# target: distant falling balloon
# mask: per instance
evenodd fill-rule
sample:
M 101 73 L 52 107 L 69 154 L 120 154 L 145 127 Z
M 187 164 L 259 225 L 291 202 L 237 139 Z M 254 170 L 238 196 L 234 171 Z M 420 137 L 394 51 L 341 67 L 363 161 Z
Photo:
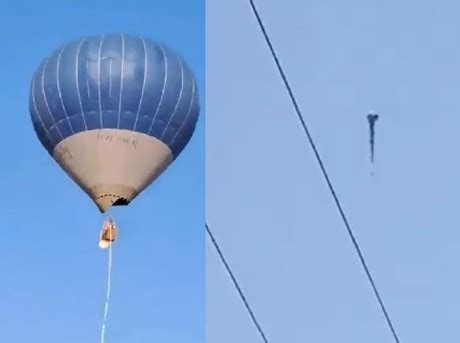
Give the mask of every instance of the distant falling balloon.
M 182 151 L 192 137 L 199 115 L 198 91 L 194 75 L 181 57 L 167 47 L 142 37 L 122 34 L 90 36 L 64 45 L 43 61 L 32 79 L 30 95 L 30 110 L 34 129 L 43 146 L 62 168 L 91 198 L 102 213 L 113 205 L 127 205 L 162 173 Z
M 375 114 L 370 113 L 367 117 L 369 124 L 370 141 L 371 157 L 371 162 L 374 163 L 374 157 L 375 137 L 375 124 L 379 117 L 377 114 Z

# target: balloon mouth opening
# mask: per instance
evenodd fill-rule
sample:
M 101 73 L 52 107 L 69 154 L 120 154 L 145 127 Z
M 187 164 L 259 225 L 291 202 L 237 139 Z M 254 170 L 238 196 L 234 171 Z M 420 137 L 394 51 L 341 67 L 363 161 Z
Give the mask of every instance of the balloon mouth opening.
M 126 206 L 130 204 L 133 197 L 131 196 L 123 196 L 112 194 L 104 194 L 106 195 L 99 196 L 93 199 L 101 213 L 105 213 L 110 207 L 117 206 Z
M 112 205 L 113 206 L 126 206 L 130 204 L 130 200 L 121 197 L 117 199 Z
M 110 207 L 119 206 L 125 206 L 129 205 L 131 201 L 125 198 L 118 198 L 112 203 L 110 203 L 104 206 L 102 206 L 99 204 L 97 204 L 99 209 L 102 212 L 100 213 L 105 213 Z

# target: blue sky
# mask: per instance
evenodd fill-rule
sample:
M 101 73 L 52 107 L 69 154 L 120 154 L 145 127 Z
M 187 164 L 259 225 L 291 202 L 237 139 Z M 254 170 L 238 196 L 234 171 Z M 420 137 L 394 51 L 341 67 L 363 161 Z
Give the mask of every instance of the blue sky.
M 457 43 L 459 5 L 452 0 L 429 3 L 389 1 L 293 1 L 287 5 L 273 0 L 258 4 L 316 141 L 371 267 L 403 342 L 456 342 L 460 338 L 457 330 L 459 237 L 457 212 L 460 194 L 457 152 L 460 105 L 460 48 Z M 207 125 L 206 136 L 206 215 L 269 337 L 271 342 L 392 342 L 390 336 L 313 157 L 306 143 L 246 0 L 224 3 L 207 1 L 206 94 Z M 7 342 L 41 341 L 78 343 L 98 340 L 104 293 L 106 256 L 97 249 L 97 237 L 103 217 L 44 151 L 33 133 L 27 108 L 30 77 L 42 59 L 61 43 L 95 32 L 129 32 L 164 41 L 183 54 L 198 77 L 204 114 L 205 54 L 204 2 L 176 0 L 153 4 L 145 0 L 129 8 L 126 3 L 81 1 L 71 7 L 65 2 L 10 3 L 1 8 L 0 35 L 3 47 L 0 59 L 3 149 L 0 176 L 4 196 L 0 200 L 0 271 L 0 338 Z M 204 142 L 203 116 L 195 136 L 178 161 L 128 208 L 118 209 L 113 213 L 122 230 L 114 258 L 114 282 L 107 339 L 111 342 L 202 342 L 204 337 Z M 258 337 L 212 247 L 207 243 L 206 274 L 207 340 L 212 343 L 257 342 Z M 376 175 L 371 177 L 366 116 L 370 109 L 382 114 L 376 128 Z
M 61 44 L 87 34 L 110 32 L 123 32 L 144 35 L 167 44 L 184 56 L 197 77 L 201 98 L 202 116 L 192 141 L 172 166 L 128 207 L 118 208 L 111 213 L 120 226 L 120 237 L 114 249 L 113 283 L 107 337 L 107 342 L 204 342 L 204 277 L 205 267 L 204 226 L 205 197 L 204 160 L 205 30 L 204 1 L 185 2 L 180 0 L 159 2 L 143 1 L 131 6 L 126 3 L 78 1 L 72 4 L 51 0 L 24 4 L 14 2 L 3 5 L 0 12 L 0 35 L 3 53 L 0 59 L 2 122 L 0 129 L 3 144 L 0 177 L 3 195 L 0 199 L 0 270 L 2 274 L 0 285 L 0 341 L 17 343 L 34 341 L 79 343 L 98 341 L 105 293 L 106 271 L 106 255 L 97 248 L 97 240 L 103 218 L 89 199 L 60 169 L 41 146 L 32 128 L 28 110 L 28 96 L 31 77 L 41 60 Z
M 345 2 L 324 0 L 282 2 L 256 0 L 318 146 L 403 342 L 457 342 L 460 338 L 457 322 L 460 302 L 458 269 L 460 237 L 458 211 L 460 200 L 458 142 L 458 128 L 460 124 L 460 47 L 458 43 L 458 2 L 446 0 L 436 2 L 355 0 Z M 393 342 L 310 149 L 306 146 L 304 137 L 247 1 L 209 2 L 207 10 L 207 132 L 206 185 L 207 217 L 271 342 L 378 343 Z M 209 343 L 258 342 L 257 334 L 216 256 L 214 249 L 207 245 L 207 335 Z M 376 174 L 371 178 L 366 114 L 372 110 L 381 114 L 376 126 Z

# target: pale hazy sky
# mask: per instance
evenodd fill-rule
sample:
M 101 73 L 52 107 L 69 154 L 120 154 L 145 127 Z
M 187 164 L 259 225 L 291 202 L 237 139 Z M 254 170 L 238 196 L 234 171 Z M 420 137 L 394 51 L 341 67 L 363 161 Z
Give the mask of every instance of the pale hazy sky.
M 460 238 L 458 211 L 460 204 L 458 137 L 460 121 L 460 47 L 457 43 L 460 26 L 458 20 L 459 4 L 454 1 L 423 2 L 413 1 L 294 1 L 282 2 L 271 0 L 257 2 L 314 137 L 403 342 L 457 342 L 460 338 L 457 327 L 460 279 L 457 275 Z M 364 343 L 393 342 L 311 151 L 305 144 L 304 137 L 248 3 L 244 0 L 228 2 L 207 1 L 207 59 L 206 63 L 207 117 L 206 145 L 207 155 L 207 217 L 271 342 Z M 259 338 L 212 248 L 208 243 L 207 256 L 207 338 L 211 343 L 260 342 Z M 372 110 L 380 114 L 376 129 L 376 175 L 370 177 L 367 113 Z

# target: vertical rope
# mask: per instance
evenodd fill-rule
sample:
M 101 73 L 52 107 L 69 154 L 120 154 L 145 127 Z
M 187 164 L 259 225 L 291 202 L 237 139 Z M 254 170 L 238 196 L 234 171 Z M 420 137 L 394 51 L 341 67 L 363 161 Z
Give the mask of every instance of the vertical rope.
M 104 309 L 104 314 L 101 332 L 101 338 L 100 342 L 103 343 L 105 342 L 105 335 L 107 318 L 109 303 L 111 287 L 111 281 L 112 259 L 112 230 L 110 230 L 110 239 L 108 255 L 108 271 L 107 278 L 106 297 Z

